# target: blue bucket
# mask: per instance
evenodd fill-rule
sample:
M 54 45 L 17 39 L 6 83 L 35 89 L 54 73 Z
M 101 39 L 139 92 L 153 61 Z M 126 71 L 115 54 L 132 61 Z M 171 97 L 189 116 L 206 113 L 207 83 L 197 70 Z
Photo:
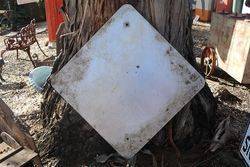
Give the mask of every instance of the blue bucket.
M 45 83 L 46 85 L 47 80 L 51 74 L 52 70 L 52 68 L 48 66 L 42 66 L 38 67 L 32 70 L 29 75 L 29 80 L 31 84 L 37 91 L 41 92 L 43 90 Z

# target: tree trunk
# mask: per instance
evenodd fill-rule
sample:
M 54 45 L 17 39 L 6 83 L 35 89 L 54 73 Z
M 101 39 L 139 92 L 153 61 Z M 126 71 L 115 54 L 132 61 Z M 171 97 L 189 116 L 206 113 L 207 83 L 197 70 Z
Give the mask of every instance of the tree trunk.
M 132 4 L 185 58 L 188 61 L 199 71 L 193 53 L 193 45 L 191 32 L 192 20 L 192 14 L 191 7 L 188 0 L 64 0 L 65 22 L 64 35 L 61 37 L 62 49 L 57 60 L 54 65 L 53 69 L 53 73 L 58 72 L 94 34 L 123 4 L 128 3 Z M 40 148 L 46 158 L 56 158 L 58 165 L 71 166 L 77 166 L 76 164 L 93 161 L 97 154 L 107 154 L 115 151 L 95 132 L 92 127 L 88 125 L 86 121 L 67 104 L 53 89 L 50 84 L 47 84 L 44 93 L 44 101 L 42 104 L 43 118 L 45 129 L 44 135 L 41 136 Z M 213 127 L 214 112 L 217 107 L 212 94 L 207 85 L 206 85 L 198 95 L 173 118 L 173 137 L 178 146 L 183 149 L 191 148 L 193 144 L 198 143 L 204 137 L 208 137 Z M 166 136 L 166 127 L 156 136 L 149 145 L 156 143 L 161 146 L 165 144 Z

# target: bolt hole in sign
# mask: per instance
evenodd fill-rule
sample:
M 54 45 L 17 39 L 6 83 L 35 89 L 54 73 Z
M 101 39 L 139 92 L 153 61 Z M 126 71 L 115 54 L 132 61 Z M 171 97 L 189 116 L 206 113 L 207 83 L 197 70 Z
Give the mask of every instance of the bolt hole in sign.
M 248 166 L 250 166 L 250 123 L 247 130 L 243 141 L 242 144 L 240 151 L 240 152 Z
M 147 21 L 130 5 L 123 5 L 112 17 L 55 76 L 51 78 L 51 83 L 55 90 L 87 121 L 116 151 L 126 158 L 131 158 L 158 132 L 204 87 L 204 79 Z

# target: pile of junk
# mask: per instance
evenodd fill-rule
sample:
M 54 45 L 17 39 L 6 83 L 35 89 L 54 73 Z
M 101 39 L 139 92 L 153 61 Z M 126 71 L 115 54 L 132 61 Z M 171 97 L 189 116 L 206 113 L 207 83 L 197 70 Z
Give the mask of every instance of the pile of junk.
M 19 30 L 22 27 L 28 24 L 31 20 L 35 18 L 38 21 L 44 21 L 45 19 L 45 15 L 44 2 L 43 0 L 39 0 L 38 2 L 24 4 L 20 3 L 17 2 L 19 1 L 7 0 L 0 0 L 0 35 L 5 34 L 5 33 L 11 31 L 9 30 L 15 31 Z

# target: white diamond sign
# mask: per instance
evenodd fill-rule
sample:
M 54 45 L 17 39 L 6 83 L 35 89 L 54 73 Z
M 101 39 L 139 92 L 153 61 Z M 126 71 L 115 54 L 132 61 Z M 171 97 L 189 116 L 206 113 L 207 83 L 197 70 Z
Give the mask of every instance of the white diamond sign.
M 124 157 L 129 158 L 133 157 L 160 129 L 164 127 L 171 118 L 201 90 L 204 85 L 204 79 L 147 21 L 130 5 L 123 5 L 115 14 L 85 45 L 51 80 L 52 86 L 112 147 Z

